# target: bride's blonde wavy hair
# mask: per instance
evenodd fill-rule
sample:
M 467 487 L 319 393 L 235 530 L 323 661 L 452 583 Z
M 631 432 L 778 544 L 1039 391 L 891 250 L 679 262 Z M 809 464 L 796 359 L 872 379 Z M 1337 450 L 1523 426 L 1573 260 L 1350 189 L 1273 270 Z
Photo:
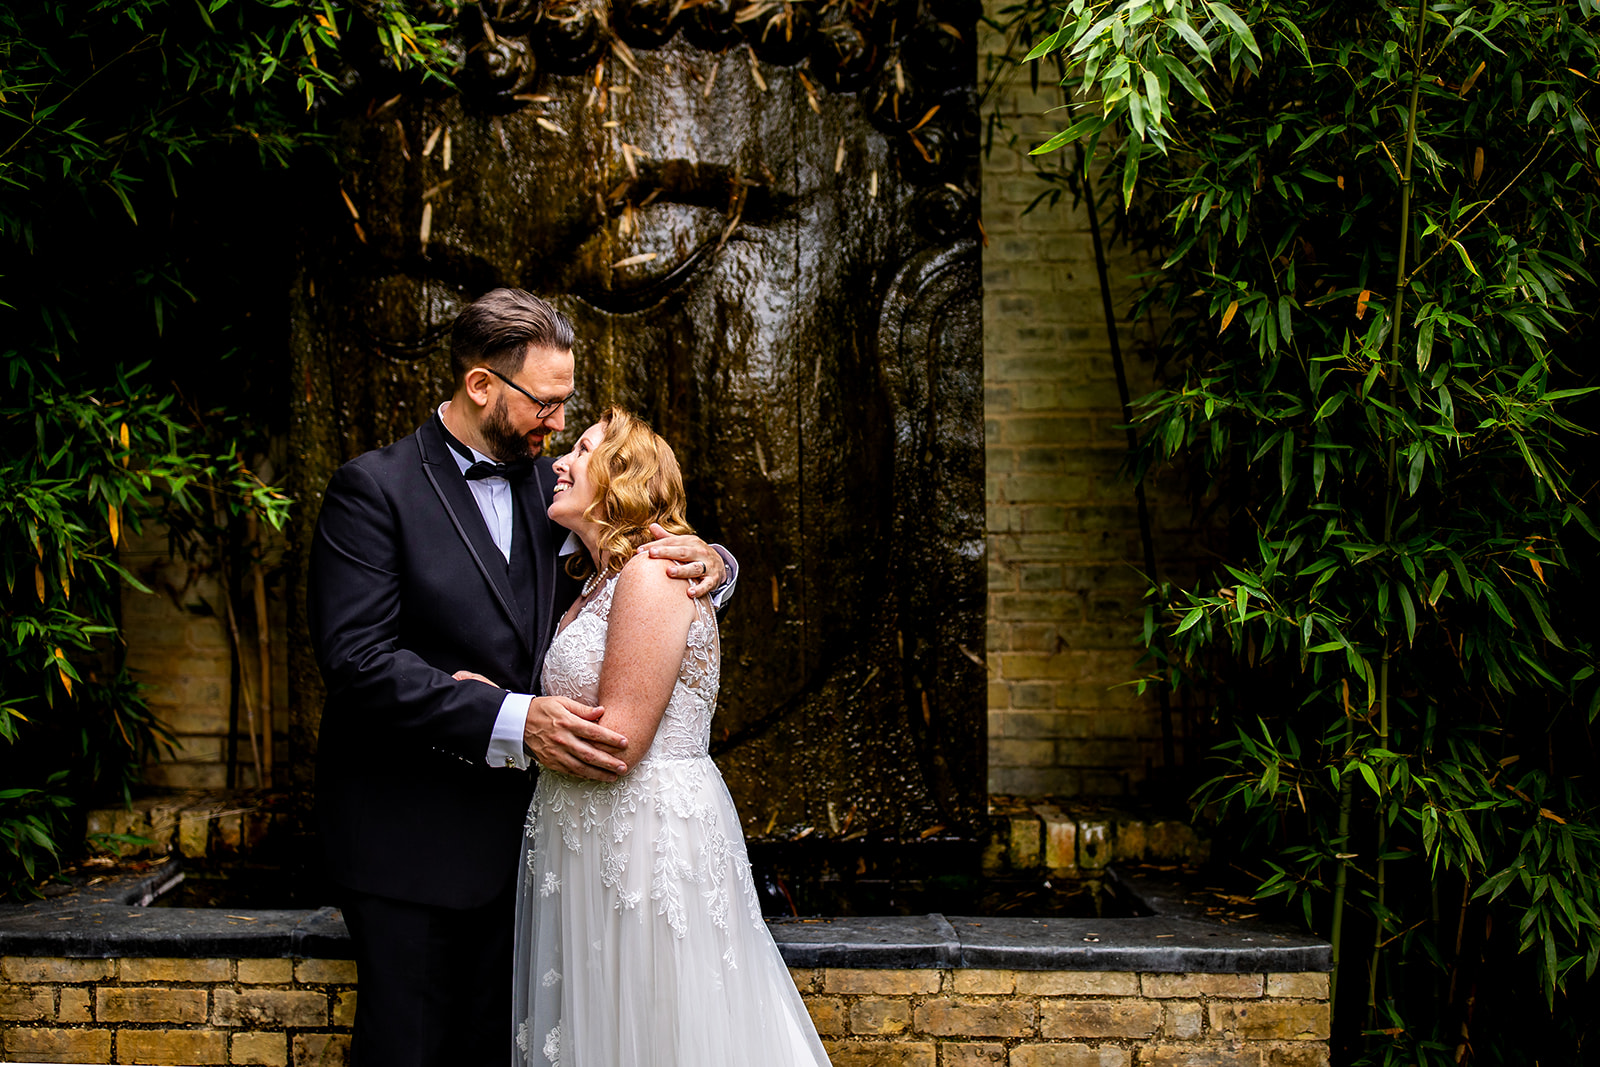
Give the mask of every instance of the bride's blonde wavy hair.
M 673 534 L 694 533 L 686 518 L 686 495 L 682 475 L 671 446 L 644 421 L 621 407 L 612 406 L 597 419 L 605 428 L 601 442 L 590 455 L 587 470 L 596 492 L 583 517 L 599 526 L 598 548 L 611 559 L 609 570 L 619 570 L 640 546 L 653 541 L 648 526 L 655 522 Z M 569 557 L 566 568 L 571 577 L 583 578 L 594 572 L 597 563 L 582 551 Z

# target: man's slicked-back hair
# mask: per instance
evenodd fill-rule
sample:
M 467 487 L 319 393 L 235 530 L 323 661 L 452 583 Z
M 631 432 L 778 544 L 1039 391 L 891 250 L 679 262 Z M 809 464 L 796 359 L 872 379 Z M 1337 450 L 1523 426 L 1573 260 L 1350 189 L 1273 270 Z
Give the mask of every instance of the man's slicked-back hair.
M 459 314 L 452 327 L 450 351 L 453 375 L 458 385 L 472 368 L 484 364 L 509 377 L 520 370 L 529 347 L 548 348 L 564 352 L 572 350 L 574 333 L 570 320 L 544 300 L 520 289 L 500 288 L 484 294 Z

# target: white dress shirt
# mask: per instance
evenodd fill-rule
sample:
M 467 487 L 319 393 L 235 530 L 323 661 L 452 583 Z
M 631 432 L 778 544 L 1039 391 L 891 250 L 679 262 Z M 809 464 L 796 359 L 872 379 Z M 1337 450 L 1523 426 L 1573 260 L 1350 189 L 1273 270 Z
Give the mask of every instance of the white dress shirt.
M 526 770 L 530 761 L 523 744 L 525 722 L 533 695 L 510 692 L 504 698 L 491 734 L 485 761 L 492 767 L 505 767 Z M 510 481 L 501 477 L 487 477 L 466 482 L 495 544 L 509 564 L 512 544 L 513 520 L 513 503 Z M 737 578 L 738 563 L 721 545 L 712 545 L 724 561 L 727 578 L 711 595 L 714 608 L 720 609 L 731 595 Z M 463 475 L 473 461 L 495 462 L 492 458 L 462 443 L 473 456 L 470 461 L 453 448 L 448 450 Z M 558 554 L 563 558 L 583 548 L 582 543 L 575 533 L 570 533 Z M 446 401 L 436 410 L 441 422 L 450 402 Z

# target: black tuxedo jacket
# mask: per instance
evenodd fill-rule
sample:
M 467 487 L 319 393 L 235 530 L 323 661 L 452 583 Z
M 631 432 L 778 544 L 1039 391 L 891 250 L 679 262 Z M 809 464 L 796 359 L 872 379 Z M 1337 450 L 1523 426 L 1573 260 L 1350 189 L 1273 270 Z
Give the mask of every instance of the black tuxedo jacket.
M 506 690 L 537 694 L 539 669 L 559 612 L 574 598 L 576 584 L 557 568 L 557 552 L 567 532 L 549 521 L 546 510 L 555 478 L 546 458 L 512 491 L 516 512 L 510 565 L 495 546 L 448 445 L 437 417 L 389 448 L 364 454 L 338 469 L 328 485 L 313 542 L 307 587 L 311 632 L 327 690 L 317 756 L 316 808 L 329 876 L 345 887 L 405 901 L 456 908 L 486 904 L 505 888 L 516 869 L 534 773 L 486 764 L 491 732 Z M 463 668 L 488 677 L 505 689 L 451 679 Z

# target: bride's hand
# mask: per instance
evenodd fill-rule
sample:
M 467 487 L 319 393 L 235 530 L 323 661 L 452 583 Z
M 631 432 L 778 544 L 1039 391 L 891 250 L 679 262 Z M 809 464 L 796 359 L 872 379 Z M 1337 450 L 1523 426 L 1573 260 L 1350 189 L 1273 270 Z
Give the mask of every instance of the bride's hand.
M 621 751 L 627 747 L 627 737 L 597 723 L 604 712 L 604 707 L 592 707 L 561 697 L 534 697 L 530 702 L 524 728 L 524 745 L 540 765 L 576 777 L 608 782 L 627 772 L 628 766 L 608 750 Z
M 695 598 L 707 595 L 722 585 L 726 578 L 726 569 L 722 556 L 696 535 L 672 535 L 658 524 L 652 523 L 649 529 L 655 541 L 638 549 L 654 558 L 676 561 L 666 572 L 669 577 L 688 581 L 688 596 Z

